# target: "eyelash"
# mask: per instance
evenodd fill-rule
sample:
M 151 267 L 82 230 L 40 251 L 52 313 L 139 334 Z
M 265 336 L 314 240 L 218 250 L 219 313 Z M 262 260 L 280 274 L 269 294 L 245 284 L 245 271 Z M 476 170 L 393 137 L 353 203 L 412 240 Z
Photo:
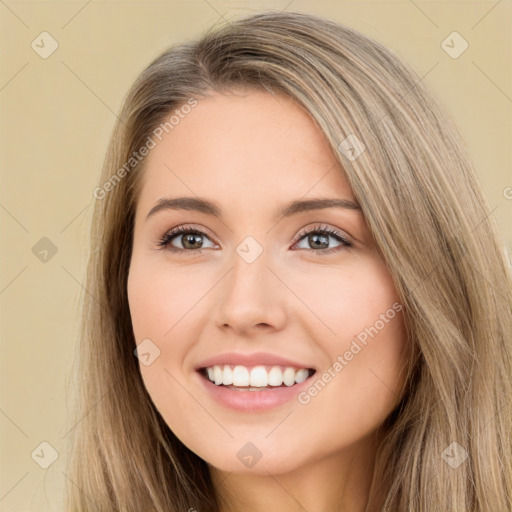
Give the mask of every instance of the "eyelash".
M 328 254 L 352 247 L 353 244 L 340 232 L 327 226 L 320 226 L 322 227 L 306 228 L 299 233 L 293 243 L 293 245 L 297 244 L 303 238 L 311 233 L 327 235 L 337 239 L 340 245 L 336 247 L 328 249 L 309 249 L 319 255 L 324 255 Z M 189 228 L 182 226 L 180 226 L 171 230 L 158 239 L 157 244 L 159 248 L 168 250 L 175 253 L 180 252 L 196 253 L 201 254 L 203 249 L 188 250 L 170 246 L 172 239 L 181 234 L 194 234 L 209 237 L 205 232 L 194 228 Z

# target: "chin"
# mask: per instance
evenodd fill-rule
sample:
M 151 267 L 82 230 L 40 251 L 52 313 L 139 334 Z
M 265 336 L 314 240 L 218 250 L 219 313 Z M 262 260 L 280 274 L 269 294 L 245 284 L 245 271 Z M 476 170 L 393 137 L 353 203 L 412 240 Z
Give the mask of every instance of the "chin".
M 211 450 L 212 446 L 206 447 L 205 452 L 195 451 L 198 455 L 210 465 L 223 472 L 266 476 L 270 473 L 276 475 L 290 472 L 300 467 L 306 463 L 303 450 L 299 450 L 295 447 L 289 447 L 285 450 L 282 443 L 275 444 L 262 441 L 258 442 L 231 440 L 229 444 L 219 451 L 219 444 L 214 451 Z

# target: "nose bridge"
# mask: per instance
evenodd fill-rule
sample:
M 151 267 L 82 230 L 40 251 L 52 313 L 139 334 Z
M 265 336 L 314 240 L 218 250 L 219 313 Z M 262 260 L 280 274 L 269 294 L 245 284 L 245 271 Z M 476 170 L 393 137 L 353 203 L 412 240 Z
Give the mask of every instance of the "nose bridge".
M 268 253 L 262 250 L 260 254 L 255 253 L 255 249 L 245 242 L 243 242 L 237 247 L 232 259 L 232 265 L 233 269 L 231 273 L 230 284 L 230 288 L 232 293 L 244 295 L 244 290 L 249 291 L 255 296 L 264 293 L 265 286 L 269 272 L 268 265 L 271 264 Z
M 268 267 L 272 265 L 269 254 L 254 239 L 250 240 L 248 236 L 236 249 L 231 260 L 231 271 L 223 281 L 221 296 L 217 305 L 217 325 L 222 326 L 228 325 L 240 332 L 260 324 L 266 324 L 280 329 L 285 321 L 285 309 L 284 298 L 277 279 Z

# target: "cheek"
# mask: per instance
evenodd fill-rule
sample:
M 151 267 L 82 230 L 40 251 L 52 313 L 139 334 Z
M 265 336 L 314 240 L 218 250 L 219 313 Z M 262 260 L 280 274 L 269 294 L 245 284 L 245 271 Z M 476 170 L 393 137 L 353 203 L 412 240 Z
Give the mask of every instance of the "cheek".
M 357 266 L 317 269 L 316 281 L 323 285 L 315 288 L 311 286 L 313 278 L 311 274 L 302 282 L 301 291 L 303 299 L 328 328 L 311 335 L 328 355 L 328 363 L 315 377 L 311 386 L 302 396 L 301 401 L 312 418 L 325 413 L 337 421 L 328 424 L 336 431 L 342 431 L 350 438 L 355 439 L 372 430 L 382 422 L 398 402 L 405 377 L 408 351 L 402 308 L 392 280 L 382 261 L 377 259 L 360 260 Z
M 193 284 L 191 281 L 190 268 L 175 266 L 170 270 L 167 264 L 135 256 L 131 263 L 127 286 L 128 299 L 133 330 L 136 344 L 145 347 L 144 353 L 150 352 L 151 363 L 146 365 L 141 357 L 139 361 L 139 367 L 144 384 L 153 402 L 171 428 L 178 428 L 185 418 L 197 415 L 197 411 L 186 390 L 187 386 L 185 372 L 187 368 L 185 363 L 187 354 L 199 336 L 199 330 L 205 318 L 199 305 L 202 298 L 211 287 L 212 279 L 200 271 L 194 272 Z
M 405 382 L 408 352 L 400 314 L 376 334 L 369 335 L 364 344 L 356 338 L 348 338 L 341 341 L 338 350 L 332 352 L 332 360 L 336 362 L 314 382 L 306 392 L 312 394 L 306 408 L 312 406 L 310 413 L 313 417 L 326 412 L 332 420 L 328 427 L 334 439 L 338 433 L 343 432 L 344 441 L 350 440 L 354 441 L 374 431 L 386 418 L 399 402 Z
M 293 275 L 286 276 L 288 280 L 293 283 L 294 290 L 305 305 L 324 325 L 323 332 L 317 331 L 310 336 L 322 345 L 331 341 L 330 348 L 342 350 L 345 341 L 362 333 L 376 323 L 380 331 L 383 326 L 380 317 L 396 304 L 399 304 L 399 299 L 389 273 L 380 258 L 367 256 L 353 259 L 347 263 L 321 267 L 295 270 Z M 396 309 L 390 312 L 387 316 L 395 316 Z M 326 334 L 322 341 L 321 334 Z
M 162 261 L 145 261 L 141 258 L 132 262 L 128 279 L 128 297 L 133 328 L 137 344 L 143 339 L 153 337 L 163 345 L 160 349 L 165 349 L 165 344 L 168 344 L 174 333 L 186 326 L 192 325 L 197 318 L 198 308 L 195 307 L 208 290 L 211 279 L 195 270 L 193 280 L 186 266 L 180 267 L 175 266 L 171 268 Z M 176 346 L 175 339 L 172 346 Z

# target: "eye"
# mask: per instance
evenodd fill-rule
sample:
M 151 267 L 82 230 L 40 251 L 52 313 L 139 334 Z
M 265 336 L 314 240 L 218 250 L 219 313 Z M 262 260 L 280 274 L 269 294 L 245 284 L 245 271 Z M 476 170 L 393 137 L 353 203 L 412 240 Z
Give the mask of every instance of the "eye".
M 345 248 L 352 247 L 352 243 L 348 240 L 344 234 L 332 228 L 325 226 L 320 227 L 307 228 L 300 233 L 297 237 L 297 241 L 293 247 L 298 246 L 299 249 L 312 249 L 318 254 L 323 255 L 342 250 Z M 218 247 L 212 242 L 207 234 L 199 229 L 182 226 L 180 226 L 171 230 L 158 239 L 157 243 L 158 247 L 177 252 L 201 253 L 201 249 Z M 330 240 L 334 240 L 337 245 L 329 248 Z M 210 245 L 204 246 L 205 240 L 209 241 Z M 177 241 L 178 246 L 174 245 Z M 306 246 L 300 246 L 301 243 Z
M 352 247 L 352 243 L 340 232 L 330 227 L 316 227 L 312 228 L 307 228 L 298 235 L 299 244 L 303 239 L 306 246 L 298 247 L 301 249 L 314 249 L 317 254 L 323 255 L 342 250 L 345 248 Z M 329 248 L 330 239 L 334 239 L 338 245 Z
M 193 228 L 189 228 L 182 226 L 180 226 L 171 230 L 165 234 L 159 239 L 157 244 L 159 247 L 174 251 L 200 252 L 201 249 L 206 248 L 217 247 L 210 241 L 213 244 L 205 247 L 204 240 L 210 240 L 208 236 L 203 231 Z M 178 240 L 179 246 L 173 244 Z

